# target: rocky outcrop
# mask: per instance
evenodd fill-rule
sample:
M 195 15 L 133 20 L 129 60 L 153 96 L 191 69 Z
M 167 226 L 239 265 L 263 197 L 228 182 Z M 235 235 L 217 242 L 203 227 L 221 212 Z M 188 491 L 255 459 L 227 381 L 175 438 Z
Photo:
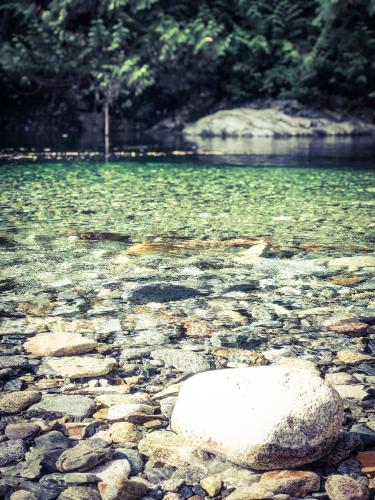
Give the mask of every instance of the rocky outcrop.
M 210 137 L 262 137 L 335 136 L 375 135 L 375 125 L 352 117 L 343 116 L 339 113 L 327 112 L 316 113 L 318 112 L 302 107 L 296 113 L 275 104 L 273 107 L 262 108 L 244 107 L 218 111 L 204 117 L 193 123 L 187 124 L 183 130 L 184 134 L 190 138 L 195 136 Z
M 341 400 L 337 392 L 319 377 L 309 370 L 280 366 L 231 369 L 211 371 L 198 374 L 183 383 L 171 419 L 172 429 L 197 447 L 206 451 L 216 453 L 235 463 L 252 468 L 265 470 L 299 466 L 313 461 L 328 453 L 336 441 L 341 428 L 343 413 Z

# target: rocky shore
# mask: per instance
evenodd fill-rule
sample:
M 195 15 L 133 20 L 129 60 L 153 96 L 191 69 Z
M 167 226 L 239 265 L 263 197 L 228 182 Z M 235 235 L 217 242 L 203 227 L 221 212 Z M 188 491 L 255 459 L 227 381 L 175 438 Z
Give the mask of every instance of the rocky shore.
M 180 250 L 179 246 L 156 244 L 135 245 L 109 263 L 105 277 L 91 273 L 81 274 L 67 273 L 65 278 L 40 287 L 37 300 L 21 299 L 11 283 L 2 281 L 3 292 L 0 308 L 0 372 L 2 392 L 0 399 L 0 491 L 3 498 L 14 500 L 137 500 L 269 499 L 364 500 L 373 498 L 375 486 L 374 354 L 375 350 L 375 315 L 373 302 L 375 255 L 367 254 L 327 258 L 286 257 L 269 254 L 268 243 L 249 244 L 248 250 L 241 248 L 225 259 L 194 254 L 170 265 L 170 257 Z M 92 290 L 84 295 L 77 293 L 82 285 Z
M 277 138 L 294 137 L 332 137 L 371 135 L 375 135 L 375 126 L 370 120 L 356 117 L 347 113 L 330 110 L 320 110 L 303 105 L 295 101 L 276 101 L 256 102 L 237 108 L 220 110 L 201 118 L 195 122 L 189 123 L 183 128 L 183 133 L 187 139 L 194 141 L 194 137 L 219 137 L 223 138 L 260 137 L 273 137 Z

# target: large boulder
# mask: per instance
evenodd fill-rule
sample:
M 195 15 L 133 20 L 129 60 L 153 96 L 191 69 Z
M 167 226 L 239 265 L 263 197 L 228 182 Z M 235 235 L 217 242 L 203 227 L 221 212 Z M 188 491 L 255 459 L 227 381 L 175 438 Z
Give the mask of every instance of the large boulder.
M 255 469 L 268 470 L 299 466 L 313 461 L 327 454 L 336 442 L 341 429 L 343 414 L 342 401 L 337 392 L 317 375 L 309 370 L 284 366 L 262 366 L 256 367 L 210 371 L 197 374 L 183 383 L 171 419 L 172 430 L 187 439 L 198 448 L 221 455 L 232 462 Z
M 218 111 L 204 117 L 193 123 L 188 124 L 183 131 L 186 136 L 227 137 L 280 137 L 303 136 L 344 136 L 370 134 L 375 134 L 375 126 L 353 118 L 345 120 L 338 116 L 334 117 L 322 113 L 318 116 L 313 116 L 308 108 L 305 112 L 298 115 L 289 113 L 279 107 L 275 106 L 261 109 L 244 107 Z

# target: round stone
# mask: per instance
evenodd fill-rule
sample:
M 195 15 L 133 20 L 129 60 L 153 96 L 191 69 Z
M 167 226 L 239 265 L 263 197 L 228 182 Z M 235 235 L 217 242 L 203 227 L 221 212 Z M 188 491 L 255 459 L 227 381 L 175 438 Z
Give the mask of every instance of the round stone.
M 221 455 L 234 463 L 256 469 L 268 470 L 299 466 L 313 461 L 328 453 L 336 441 L 341 429 L 343 411 L 341 398 L 334 389 L 311 371 L 281 366 L 264 366 L 246 368 L 219 370 L 197 374 L 183 383 L 171 419 L 172 429 L 198 448 Z

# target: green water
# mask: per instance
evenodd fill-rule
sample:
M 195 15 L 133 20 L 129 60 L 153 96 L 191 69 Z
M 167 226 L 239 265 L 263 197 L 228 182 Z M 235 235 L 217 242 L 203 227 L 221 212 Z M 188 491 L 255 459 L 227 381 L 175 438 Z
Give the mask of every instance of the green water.
M 263 167 L 207 165 L 188 163 L 145 163 L 77 164 L 54 163 L 3 165 L 0 169 L 1 233 L 4 237 L 10 232 L 14 240 L 24 246 L 43 245 L 45 241 L 64 239 L 69 231 L 111 231 L 129 235 L 133 241 L 148 241 L 188 237 L 196 239 L 223 240 L 235 238 L 266 238 L 278 245 L 294 243 L 316 243 L 335 247 L 344 253 L 354 246 L 357 250 L 369 248 L 374 200 L 373 171 L 364 169 Z

